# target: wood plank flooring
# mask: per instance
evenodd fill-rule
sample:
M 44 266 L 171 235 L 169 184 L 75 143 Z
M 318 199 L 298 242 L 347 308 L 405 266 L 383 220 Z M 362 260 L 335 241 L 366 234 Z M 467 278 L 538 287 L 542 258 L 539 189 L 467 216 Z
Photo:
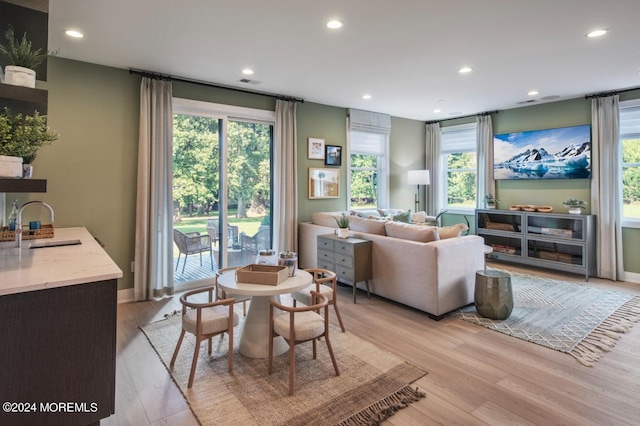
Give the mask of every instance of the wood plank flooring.
M 583 366 L 570 356 L 449 317 L 438 322 L 430 320 L 424 313 L 374 296 L 369 300 L 360 290 L 357 305 L 351 302 L 351 287 L 339 287 L 339 307 L 347 330 L 430 372 L 415 384 L 428 396 L 398 412 L 384 424 L 390 426 L 421 425 L 634 425 L 640 423 L 640 322 L 618 341 L 616 347 L 591 368 Z M 198 424 L 183 397 L 138 326 L 164 318 L 164 314 L 180 308 L 178 296 L 161 300 L 118 305 L 116 414 L 102 422 L 106 425 L 192 425 Z M 582 283 L 581 276 L 490 262 L 490 266 Z M 640 295 L 640 285 L 591 279 L 589 285 L 616 289 Z M 334 314 L 331 321 L 337 325 Z

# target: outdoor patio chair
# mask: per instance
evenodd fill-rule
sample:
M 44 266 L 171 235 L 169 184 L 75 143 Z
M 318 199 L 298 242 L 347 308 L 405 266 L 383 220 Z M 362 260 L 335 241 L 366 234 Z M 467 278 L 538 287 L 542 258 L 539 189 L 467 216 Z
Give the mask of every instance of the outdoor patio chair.
M 213 245 L 217 244 L 219 240 L 219 219 L 207 219 L 207 232 L 211 239 Z M 227 238 L 233 242 L 233 243 L 237 243 L 239 240 L 239 227 L 234 225 L 227 225 Z
M 244 233 L 240 234 L 240 242 L 242 254 L 242 259 L 244 263 L 249 263 L 254 262 L 260 250 L 265 250 L 270 248 L 270 230 L 267 226 L 258 230 L 258 232 L 252 236 L 249 236 Z
M 176 271 L 177 271 L 181 255 L 184 254 L 185 256 L 181 273 L 184 273 L 184 271 L 188 255 L 200 253 L 200 266 L 202 266 L 202 252 L 210 252 L 211 266 L 213 271 L 213 260 L 211 239 L 209 235 L 202 235 L 198 232 L 184 233 L 174 228 L 174 241 L 180 251 L 176 265 Z

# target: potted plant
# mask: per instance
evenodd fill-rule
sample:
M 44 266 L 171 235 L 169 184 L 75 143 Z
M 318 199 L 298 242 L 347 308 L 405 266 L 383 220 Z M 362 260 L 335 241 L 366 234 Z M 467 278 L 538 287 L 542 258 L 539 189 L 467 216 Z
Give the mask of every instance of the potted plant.
M 495 198 L 493 194 L 486 194 L 484 198 L 484 202 L 486 210 L 487 209 L 495 209 L 496 205 L 499 200 Z
M 338 237 L 341 238 L 348 238 L 349 234 L 349 228 L 348 230 L 349 222 L 348 218 L 346 214 L 347 213 L 342 213 L 341 217 L 336 217 L 335 219 L 337 223 L 339 229 L 338 230 Z
M 0 45 L 0 54 L 3 54 L 8 60 L 9 64 L 5 68 L 5 83 L 15 85 L 35 88 L 36 74 L 35 70 L 47 57 L 57 54 L 57 51 L 53 52 L 44 52 L 40 49 L 33 50 L 31 41 L 27 39 L 27 32 L 24 33 L 20 41 L 15 36 L 13 27 L 9 25 L 5 33 L 6 43 Z
M 567 207 L 568 207 L 568 212 L 571 214 L 581 214 L 581 210 L 585 208 L 587 203 L 586 201 L 569 197 L 562 203 Z
M 37 111 L 32 115 L 12 114 L 10 110 L 5 107 L 0 112 L 0 176 L 7 177 L 23 177 L 23 165 L 29 165 L 25 174 L 30 176 L 30 165 L 35 158 L 39 148 L 45 144 L 49 144 L 58 139 L 59 135 L 47 126 L 46 116 L 41 116 Z

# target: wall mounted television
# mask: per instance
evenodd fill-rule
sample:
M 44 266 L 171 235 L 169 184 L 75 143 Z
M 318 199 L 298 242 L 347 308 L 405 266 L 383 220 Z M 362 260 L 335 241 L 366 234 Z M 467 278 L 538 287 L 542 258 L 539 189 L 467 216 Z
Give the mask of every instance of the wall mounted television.
M 498 180 L 513 179 L 588 179 L 591 175 L 591 133 L 590 124 L 577 126 L 499 134 L 494 136 L 494 179 Z

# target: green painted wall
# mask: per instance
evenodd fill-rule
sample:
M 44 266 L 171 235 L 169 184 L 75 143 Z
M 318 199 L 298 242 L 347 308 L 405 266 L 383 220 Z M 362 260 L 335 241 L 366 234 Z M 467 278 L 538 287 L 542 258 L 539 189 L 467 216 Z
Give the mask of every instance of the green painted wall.
M 134 275 L 129 271 L 134 251 L 135 201 L 140 77 L 121 70 L 54 57 L 49 60 L 49 79 L 37 85 L 49 91 L 49 125 L 62 135 L 53 145 L 42 148 L 34 164 L 34 178 L 48 178 L 48 192 L 44 194 L 7 194 L 7 204 L 17 197 L 21 203 L 31 200 L 41 200 L 51 204 L 56 212 L 55 227 L 85 226 L 105 244 L 105 249 L 123 271 L 124 277 L 119 283 L 119 289 L 132 288 Z M 341 168 L 341 195 L 339 199 L 308 200 L 308 167 L 324 167 L 323 161 L 307 159 L 307 137 L 324 138 L 326 143 L 346 147 L 346 109 L 307 102 L 298 104 L 297 120 L 299 172 L 299 221 L 309 220 L 313 211 L 346 210 L 346 157 Z M 424 122 L 392 117 L 390 168 L 391 207 L 414 209 L 414 187 L 406 183 L 406 170 L 423 168 L 425 163 Z M 590 102 L 583 99 L 573 100 L 502 111 L 494 118 L 494 131 L 505 132 L 590 123 Z M 501 207 L 515 202 L 557 205 L 570 193 L 589 199 L 589 185 L 582 181 L 564 181 L 560 183 L 511 181 L 499 183 L 497 192 Z M 275 109 L 275 100 L 268 97 L 176 82 L 174 88 L 174 96 L 232 105 L 271 110 Z M 640 230 L 625 228 L 623 237 L 625 248 L 625 267 L 632 272 L 640 272 L 640 248 L 632 243 L 640 238 Z M 35 208 L 25 211 L 25 220 L 47 220 L 45 212 Z M 621 95 L 621 99 L 640 97 L 640 90 L 630 94 Z M 446 217 L 445 225 L 461 221 Z M 422 209 L 424 205 L 424 190 L 420 191 Z

